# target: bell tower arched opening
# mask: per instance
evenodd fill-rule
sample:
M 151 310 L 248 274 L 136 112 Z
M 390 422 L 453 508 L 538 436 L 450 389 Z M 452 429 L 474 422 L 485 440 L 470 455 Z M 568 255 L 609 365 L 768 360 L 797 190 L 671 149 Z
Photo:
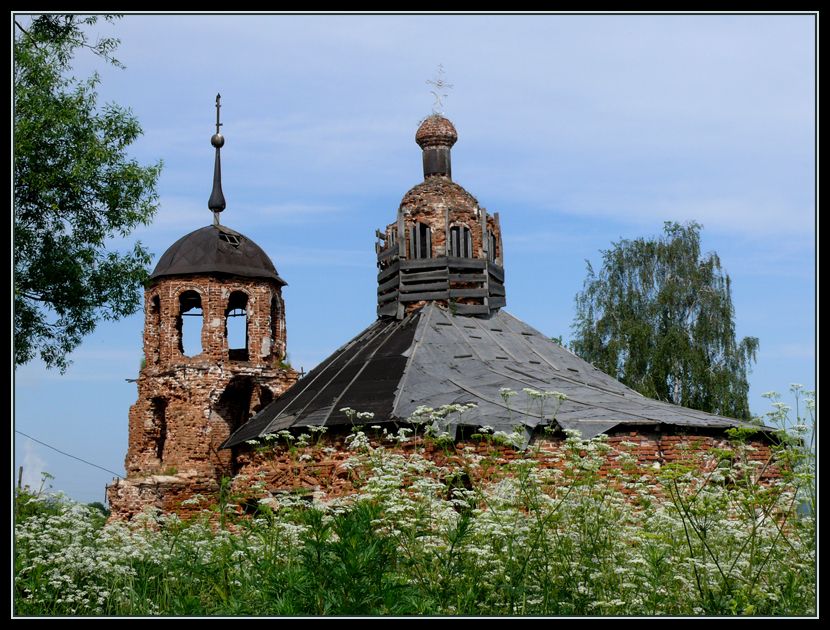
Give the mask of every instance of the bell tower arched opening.
M 176 324 L 179 342 L 178 349 L 184 357 L 193 357 L 201 354 L 204 350 L 202 338 L 202 332 L 204 321 L 201 298 L 200 294 L 193 290 L 188 290 L 179 295 L 179 309 Z
M 225 334 L 228 346 L 228 358 L 232 360 L 247 361 L 249 357 L 248 312 L 248 295 L 241 291 L 234 291 L 230 295 L 225 313 Z

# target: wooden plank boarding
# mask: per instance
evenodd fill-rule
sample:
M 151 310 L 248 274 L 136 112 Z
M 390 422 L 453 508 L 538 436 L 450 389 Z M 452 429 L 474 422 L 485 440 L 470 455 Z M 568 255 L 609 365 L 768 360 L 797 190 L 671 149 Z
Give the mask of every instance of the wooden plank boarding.
M 389 290 L 389 289 L 397 287 L 399 283 L 399 277 L 395 276 L 378 285 L 377 293 L 381 294 Z
M 397 222 L 398 226 L 398 241 L 399 259 L 405 259 L 406 257 L 405 244 L 407 239 L 406 238 L 406 234 L 403 215 L 399 209 L 398 214 Z
M 479 297 L 487 297 L 488 293 L 487 288 L 466 288 L 464 289 L 450 289 L 450 298 L 472 297 L 470 298 Z
M 480 283 L 484 283 L 487 277 L 483 274 L 475 273 L 457 273 L 455 274 L 449 274 L 448 277 L 449 282 L 461 282 Z
M 445 254 L 447 257 L 450 253 L 450 219 L 449 221 L 450 210 L 448 206 L 445 206 Z
M 487 268 L 486 261 L 479 259 L 449 257 L 446 264 L 450 268 L 460 268 L 483 269 Z
M 497 250 L 499 254 L 495 262 L 501 267 L 503 267 L 503 246 L 502 242 L 500 224 L 499 213 L 496 211 L 493 215 L 495 226 L 498 232 L 498 237 Z
M 393 274 L 398 272 L 399 268 L 399 262 L 396 260 L 387 267 L 380 270 L 377 277 L 379 282 L 387 278 Z
M 492 282 L 494 283 L 490 283 L 489 288 L 490 295 L 495 296 L 505 296 L 505 290 L 504 286 L 499 283 Z
M 383 304 L 389 302 L 398 298 L 399 294 L 397 290 L 395 290 L 390 293 L 383 295 L 378 296 L 378 303 Z
M 398 306 L 399 306 L 397 302 L 393 302 L 382 306 L 378 305 L 377 312 L 379 316 L 394 316 L 397 314 Z
M 438 282 L 434 283 L 413 284 L 411 285 L 402 284 L 400 288 L 401 294 L 406 294 L 415 292 L 445 290 L 448 288 L 446 282 Z
M 417 281 L 444 280 L 448 280 L 448 272 L 445 268 L 432 271 L 409 273 L 402 273 L 401 278 L 402 282 Z
M 504 271 L 502 267 L 492 262 L 488 267 L 488 271 L 490 275 L 491 275 L 498 280 L 503 283 L 504 279 Z
M 437 291 L 417 293 L 405 293 L 400 295 L 399 300 L 402 301 L 410 302 L 426 300 L 444 300 L 449 299 L 449 293 L 446 289 L 442 291 Z
M 412 269 L 418 269 L 433 268 L 437 269 L 446 268 L 448 259 L 447 257 L 437 257 L 437 258 L 413 260 L 409 259 L 401 262 L 401 270 L 405 271 Z
M 488 306 L 481 304 L 454 304 L 452 307 L 458 315 L 471 315 L 486 314 L 490 312 Z
M 385 249 L 380 251 L 377 256 L 378 261 L 381 262 L 398 255 L 397 247 L 390 247 L 392 248 Z

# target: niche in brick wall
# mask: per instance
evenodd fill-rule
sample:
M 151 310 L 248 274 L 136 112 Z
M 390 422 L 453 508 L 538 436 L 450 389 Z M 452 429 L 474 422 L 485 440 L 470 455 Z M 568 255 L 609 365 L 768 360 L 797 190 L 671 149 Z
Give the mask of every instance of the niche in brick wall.
M 153 417 L 153 444 L 155 452 L 155 456 L 161 464 L 164 459 L 167 434 L 167 419 L 166 415 L 167 407 L 167 402 L 164 398 L 158 397 L 151 398 L 151 406 Z

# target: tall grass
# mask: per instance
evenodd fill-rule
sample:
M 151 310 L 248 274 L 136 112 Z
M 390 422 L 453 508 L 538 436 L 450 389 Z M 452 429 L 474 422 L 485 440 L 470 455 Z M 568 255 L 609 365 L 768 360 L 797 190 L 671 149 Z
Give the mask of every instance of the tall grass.
M 184 523 L 177 516 L 148 513 L 131 523 L 104 524 L 100 511 L 26 491 L 19 495 L 16 530 L 14 604 L 17 615 L 814 615 L 816 607 L 815 525 L 812 456 L 804 441 L 782 437 L 778 455 L 784 474 L 779 480 L 760 482 L 764 468 L 747 457 L 748 442 L 735 431 L 730 448 L 706 455 L 715 461 L 704 469 L 695 464 L 664 466 L 658 485 L 646 483 L 631 458 L 612 449 L 602 437 L 585 442 L 575 435 L 568 436 L 561 469 L 544 468 L 531 453 L 510 463 L 510 472 L 500 482 L 469 488 L 470 471 L 483 461 L 469 451 L 456 467 L 441 466 L 417 453 L 406 455 L 357 441 L 352 469 L 363 476 L 356 495 L 326 502 L 284 494 L 261 500 L 255 516 L 237 516 L 233 496 L 217 507 L 225 518 L 206 508 L 203 518 Z M 617 469 L 609 478 L 599 476 L 600 468 L 611 460 Z

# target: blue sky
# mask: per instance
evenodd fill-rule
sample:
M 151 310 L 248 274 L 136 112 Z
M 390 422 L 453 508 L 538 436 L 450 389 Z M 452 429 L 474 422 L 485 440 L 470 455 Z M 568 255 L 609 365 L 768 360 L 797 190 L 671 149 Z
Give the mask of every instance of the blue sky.
M 570 338 L 575 296 L 583 285 L 586 258 L 598 268 L 602 249 L 623 238 L 659 235 L 665 220 L 701 222 L 703 250 L 717 252 L 732 281 L 737 333 L 760 337 L 760 351 L 750 379 L 752 412 L 767 411 L 766 390 L 786 391 L 792 382 L 814 388 L 816 367 L 815 50 L 813 15 L 510 15 L 470 16 L 128 15 L 113 25 L 101 24 L 96 31 L 122 39 L 117 55 L 127 69 L 114 69 L 87 55 L 76 59 L 75 76 L 101 73 L 100 100 L 132 107 L 145 132 L 130 153 L 143 163 L 165 160 L 159 184 L 160 208 L 154 223 L 133 233 L 158 256 L 179 237 L 212 221 L 206 203 L 212 187 L 214 96 L 222 92 L 223 154 L 224 223 L 256 240 L 289 284 L 285 289 L 289 355 L 294 366 L 309 369 L 375 319 L 374 230 L 392 221 L 403 193 L 422 179 L 420 151 L 413 139 L 417 125 L 433 108 L 428 80 L 442 63 L 453 87 L 444 109 L 460 134 L 453 152 L 453 176 L 491 212 L 500 212 L 504 236 L 508 311 L 548 335 Z M 136 397 L 135 379 L 140 363 L 143 313 L 118 322 L 102 324 L 73 355 L 74 364 L 62 375 L 36 362 L 16 369 L 14 409 L 16 429 L 114 471 L 122 471 L 127 445 L 127 412 Z M 101 500 L 110 475 L 55 453 L 18 435 L 15 440 L 15 463 L 31 481 L 44 469 L 54 475 L 53 487 L 83 501 Z

